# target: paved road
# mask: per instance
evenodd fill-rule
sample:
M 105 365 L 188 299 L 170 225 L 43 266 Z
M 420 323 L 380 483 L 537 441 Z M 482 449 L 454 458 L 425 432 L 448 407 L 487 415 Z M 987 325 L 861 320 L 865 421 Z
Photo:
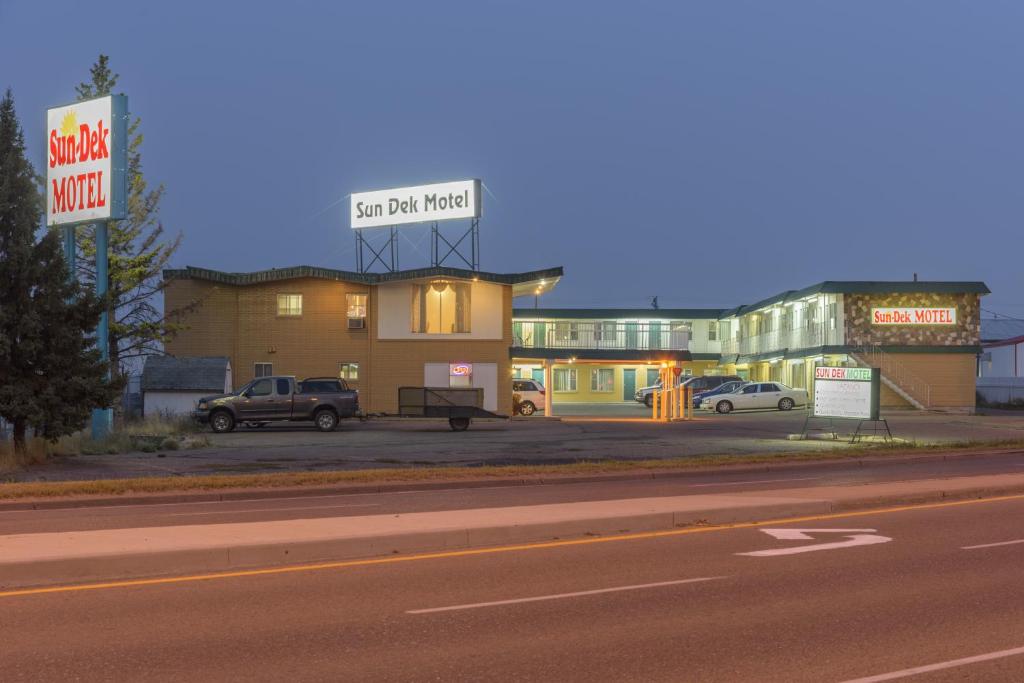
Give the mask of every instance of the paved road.
M 337 432 L 324 434 L 300 424 L 272 425 L 262 429 L 241 429 L 234 433 L 212 436 L 213 447 L 203 449 L 55 459 L 46 465 L 4 476 L 19 480 L 56 480 L 265 472 L 343 470 L 434 465 L 492 465 L 571 462 L 599 459 L 629 460 L 634 459 L 684 457 L 711 454 L 755 454 L 848 448 L 846 441 L 789 441 L 786 436 L 801 432 L 805 417 L 804 411 L 773 411 L 726 415 L 702 415 L 695 421 L 659 425 L 648 420 L 567 418 L 563 421 L 537 420 L 475 422 L 468 432 L 452 433 L 445 423 L 405 421 L 375 422 L 344 422 Z M 928 414 L 905 411 L 888 416 L 896 436 L 921 443 L 1024 439 L 1024 415 L 982 416 Z M 856 424 L 849 422 L 840 431 L 852 431 Z
M 681 531 L 674 535 L 418 559 L 395 558 L 371 565 L 72 592 L 0 597 L 0 667 L 5 681 L 97 680 L 431 680 L 844 681 L 980 656 L 982 661 L 933 671 L 912 680 L 1024 680 L 1024 654 L 1005 656 L 1024 646 L 1024 542 L 990 546 L 1024 539 L 1024 500 L 818 519 L 784 527 L 856 530 L 813 534 L 810 539 L 780 540 L 757 528 Z M 855 547 L 766 556 L 744 554 L 848 541 L 848 534 L 860 539 Z
M 760 472 L 688 474 L 680 477 L 571 484 L 548 484 L 442 490 L 311 496 L 245 501 L 208 502 L 118 506 L 79 509 L 0 511 L 0 534 L 55 532 L 99 529 L 280 520 L 482 508 L 747 491 L 765 491 L 831 485 L 850 485 L 966 476 L 1024 472 L 1024 453 L 1005 455 L 982 455 L 946 460 L 923 459 L 913 462 L 826 463 L 788 466 L 784 469 Z

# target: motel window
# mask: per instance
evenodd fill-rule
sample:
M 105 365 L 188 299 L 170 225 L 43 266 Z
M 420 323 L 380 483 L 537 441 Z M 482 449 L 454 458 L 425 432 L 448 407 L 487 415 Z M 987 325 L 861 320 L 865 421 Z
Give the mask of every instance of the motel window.
M 302 316 L 302 294 L 277 294 L 277 316 Z
M 766 334 L 770 333 L 774 331 L 774 321 L 775 319 L 774 312 L 768 311 L 770 312 L 765 313 L 763 320 L 763 326 L 762 333 Z
M 718 341 L 718 326 L 714 321 L 710 321 L 708 325 L 708 341 Z
M 413 333 L 442 334 L 470 333 L 470 283 L 441 280 L 437 280 L 426 284 L 412 285 L 412 329 Z
M 595 341 L 604 342 L 615 342 L 617 338 L 617 325 L 615 321 L 604 321 L 602 322 L 595 323 L 594 334 Z
M 561 342 L 575 342 L 579 340 L 579 327 L 577 323 L 565 322 L 556 322 L 554 328 L 554 336 L 556 341 Z
M 272 363 L 266 362 L 256 362 L 254 365 L 254 377 L 256 378 L 265 377 L 273 375 L 273 367 Z
M 828 304 L 829 318 L 829 328 L 835 331 L 837 320 L 837 302 L 832 302 Z
M 359 363 L 339 363 L 339 378 L 347 381 L 356 382 L 359 378 Z
M 553 373 L 553 381 L 554 385 L 553 390 L 557 392 L 577 392 L 577 368 L 554 368 Z
M 614 391 L 614 369 L 610 368 L 599 368 L 591 370 L 591 391 L 598 393 L 610 393 Z
M 367 294 L 363 293 L 346 293 L 347 307 L 347 318 L 350 322 L 349 327 L 361 328 L 365 326 L 365 320 L 367 316 Z

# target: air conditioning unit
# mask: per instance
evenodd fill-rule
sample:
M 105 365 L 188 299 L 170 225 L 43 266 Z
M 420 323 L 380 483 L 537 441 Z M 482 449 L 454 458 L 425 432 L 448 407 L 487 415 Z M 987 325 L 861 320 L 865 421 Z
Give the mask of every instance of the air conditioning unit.
M 365 329 L 365 318 L 349 318 L 347 322 L 348 322 L 348 329 Z

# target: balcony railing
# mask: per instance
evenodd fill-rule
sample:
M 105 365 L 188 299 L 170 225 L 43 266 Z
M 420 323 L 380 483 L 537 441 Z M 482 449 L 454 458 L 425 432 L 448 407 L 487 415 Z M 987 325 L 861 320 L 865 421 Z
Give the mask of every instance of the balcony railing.
M 689 349 L 690 333 L 688 328 L 676 329 L 669 326 L 649 323 L 602 323 L 594 322 L 560 323 L 549 321 L 516 323 L 513 342 L 514 346 L 528 348 L 554 348 L 600 350 L 685 350 Z
M 843 335 L 840 329 L 831 329 L 823 324 L 816 324 L 812 327 L 793 330 L 781 330 L 740 339 L 730 339 L 722 341 L 722 355 L 736 354 L 743 355 L 749 355 L 794 349 L 832 345 L 839 345 L 843 343 Z

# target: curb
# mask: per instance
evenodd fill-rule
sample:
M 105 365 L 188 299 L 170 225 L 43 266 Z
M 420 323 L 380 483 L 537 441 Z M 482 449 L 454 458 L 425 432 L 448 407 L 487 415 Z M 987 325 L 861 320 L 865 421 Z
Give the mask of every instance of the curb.
M 321 486 L 231 489 L 212 491 L 96 496 L 73 496 L 54 498 L 32 498 L 6 501 L 0 500 L 0 512 L 122 506 L 262 500 L 324 496 L 465 489 L 611 482 L 698 477 L 710 474 L 740 474 L 841 467 L 845 466 L 896 465 L 966 459 L 977 457 L 1024 455 L 1024 449 L 1012 448 L 986 451 L 953 451 L 901 456 L 870 456 L 816 460 L 785 461 L 748 464 L 711 466 L 682 470 L 660 470 L 584 475 L 548 475 L 493 479 L 478 479 L 417 482 L 386 482 L 378 484 L 345 484 Z
M 288 543 L 237 544 L 233 546 L 201 549 L 186 549 L 6 563 L 0 563 L 0 589 L 150 577 L 168 574 L 168 568 L 174 566 L 174 575 L 230 571 L 318 562 L 333 562 L 413 553 L 449 551 L 512 544 L 542 543 L 547 541 L 654 531 L 665 531 L 694 526 L 725 526 L 742 523 L 786 523 L 787 518 L 869 510 L 885 506 L 926 504 L 1024 494 L 1024 482 L 1011 485 L 992 485 L 961 489 L 941 487 L 929 491 L 858 497 L 836 500 L 823 499 L 791 500 L 740 507 L 718 507 L 680 512 L 657 512 L 625 516 L 494 527 L 454 528 L 370 537 L 344 538 Z

